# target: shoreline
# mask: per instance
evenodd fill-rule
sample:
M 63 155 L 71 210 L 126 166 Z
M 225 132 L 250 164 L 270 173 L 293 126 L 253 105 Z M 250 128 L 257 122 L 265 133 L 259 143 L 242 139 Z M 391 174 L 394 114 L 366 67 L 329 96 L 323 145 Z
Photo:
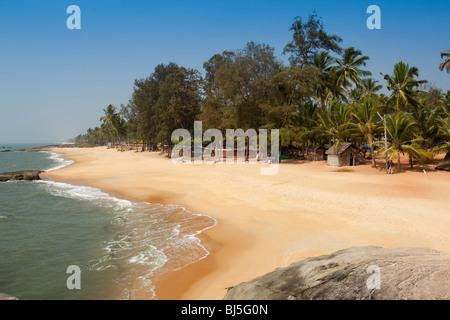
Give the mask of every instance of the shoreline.
M 214 261 L 211 256 L 211 249 L 218 246 L 215 242 L 203 233 L 208 230 L 217 226 L 218 221 L 208 215 L 202 215 L 215 220 L 214 225 L 201 230 L 197 230 L 198 234 L 193 235 L 200 240 L 201 245 L 209 252 L 207 256 L 196 261 L 192 262 L 178 270 L 162 271 L 163 273 L 159 274 L 161 272 L 159 269 L 152 280 L 153 289 L 159 300 L 172 300 L 182 297 L 184 292 L 204 274 L 206 270 L 211 270 L 210 266 Z M 79 161 L 69 159 L 63 155 L 65 161 L 69 160 L 72 162 L 66 166 L 56 169 L 51 169 L 48 171 L 43 171 L 40 175 L 44 177 L 43 181 L 51 181 L 69 184 L 71 185 L 92 187 L 98 189 L 112 197 L 134 203 L 142 202 L 142 200 L 113 189 L 101 189 L 94 185 L 88 184 L 85 180 L 76 178 L 68 179 L 55 179 L 51 174 L 75 164 Z M 132 300 L 145 300 L 149 298 L 148 292 L 134 292 Z M 149 204 L 175 205 L 195 215 L 196 213 L 176 204 L 170 203 L 165 203 L 153 202 Z M 48 149 L 44 151 L 60 155 L 63 154 L 56 149 Z M 202 270 L 201 275 L 197 271 L 198 267 Z M 190 266 L 195 264 L 195 268 Z M 189 274 L 188 278 L 185 274 Z
M 416 172 L 407 172 L 400 175 L 385 175 L 369 165 L 345 168 L 332 168 L 323 163 L 281 163 L 279 173 L 273 178 L 258 176 L 259 167 L 245 165 L 225 166 L 214 165 L 178 166 L 154 153 L 118 152 L 101 147 L 92 149 L 52 149 L 54 153 L 62 154 L 65 159 L 75 161 L 71 166 L 42 174 L 57 181 L 82 181 L 86 184 L 123 199 L 182 206 L 194 214 L 208 215 L 219 221 L 215 227 L 206 230 L 197 236 L 208 249 L 210 253 L 207 257 L 182 269 L 156 277 L 154 283 L 158 297 L 162 300 L 183 299 L 223 299 L 227 288 L 287 265 L 295 261 L 353 246 L 366 245 L 377 245 L 385 247 L 412 246 L 429 247 L 450 253 L 450 237 L 447 232 L 450 221 L 450 206 L 445 203 L 445 188 L 450 186 L 445 172 L 431 172 L 427 175 Z M 433 212 L 434 217 L 425 222 L 422 211 Z M 143 292 L 136 296 L 144 300 L 147 295 Z M 365 180 L 369 180 L 374 183 L 366 185 Z M 418 180 L 416 187 L 412 182 Z

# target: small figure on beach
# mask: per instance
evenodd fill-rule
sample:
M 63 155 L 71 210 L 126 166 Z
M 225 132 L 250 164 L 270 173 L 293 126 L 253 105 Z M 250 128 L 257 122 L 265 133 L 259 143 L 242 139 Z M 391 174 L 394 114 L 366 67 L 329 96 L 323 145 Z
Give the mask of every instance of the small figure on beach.
M 390 160 L 387 163 L 387 173 L 389 174 L 393 174 L 393 162 L 394 161 Z

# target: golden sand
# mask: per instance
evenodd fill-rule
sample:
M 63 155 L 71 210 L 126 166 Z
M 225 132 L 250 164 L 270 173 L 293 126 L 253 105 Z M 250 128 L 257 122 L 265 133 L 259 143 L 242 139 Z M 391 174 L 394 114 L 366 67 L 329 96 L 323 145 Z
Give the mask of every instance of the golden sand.
M 260 176 L 260 165 L 190 164 L 177 165 L 157 153 L 127 151 L 123 152 L 101 147 L 90 149 L 54 149 L 53 152 L 60 153 L 67 159 L 74 160 L 76 164 L 45 174 L 44 178 L 60 181 L 82 181 L 87 185 L 124 198 L 155 203 L 180 205 L 195 213 L 206 214 L 218 219 L 218 225 L 206 231 L 199 236 L 203 244 L 211 253 L 207 258 L 180 270 L 167 273 L 154 280 L 159 299 L 223 299 L 227 288 L 302 259 L 354 246 L 375 245 L 386 247 L 410 246 L 431 248 L 450 253 L 450 203 L 448 199 L 450 188 L 450 173 L 429 170 L 425 174 L 422 167 L 387 176 L 382 168 L 374 169 L 369 164 L 355 167 L 336 168 L 327 166 L 325 162 L 310 162 L 281 163 L 278 174 L 271 176 Z M 134 298 L 143 299 L 147 298 L 145 290 L 136 294 Z M 407 168 L 406 159 L 402 167 Z

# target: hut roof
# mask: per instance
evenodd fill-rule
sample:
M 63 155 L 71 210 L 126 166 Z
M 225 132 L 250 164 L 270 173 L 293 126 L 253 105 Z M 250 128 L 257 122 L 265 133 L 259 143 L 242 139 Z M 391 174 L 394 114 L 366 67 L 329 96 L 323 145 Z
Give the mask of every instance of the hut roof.
M 314 146 L 310 146 L 306 149 L 314 151 L 321 149 L 326 149 L 321 145 L 318 145 Z
M 345 143 L 340 143 L 337 149 L 335 149 L 335 145 L 331 146 L 326 152 L 327 155 L 335 155 L 343 153 L 346 150 L 350 147 L 356 149 L 357 151 L 361 151 L 360 149 L 353 144 L 349 142 L 343 142 Z

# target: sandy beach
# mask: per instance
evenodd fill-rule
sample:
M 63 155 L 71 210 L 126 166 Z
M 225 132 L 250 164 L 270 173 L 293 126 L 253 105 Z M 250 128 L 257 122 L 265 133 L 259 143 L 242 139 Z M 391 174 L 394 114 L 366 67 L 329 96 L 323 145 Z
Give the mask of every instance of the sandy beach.
M 69 167 L 43 174 L 43 178 L 58 181 L 78 182 L 130 200 L 179 205 L 195 213 L 210 215 L 218 220 L 217 226 L 207 230 L 199 236 L 203 245 L 211 252 L 208 257 L 183 269 L 165 274 L 154 281 L 159 299 L 223 299 L 227 288 L 305 258 L 355 246 L 372 245 L 387 247 L 427 247 L 450 253 L 450 204 L 447 199 L 450 188 L 450 173 L 429 170 L 425 173 L 421 168 L 387 176 L 382 168 L 373 169 L 370 164 L 354 167 L 328 167 L 325 162 L 311 162 L 281 163 L 278 174 L 271 176 L 260 176 L 260 165 L 187 164 L 177 165 L 155 152 L 121 152 L 103 147 L 94 148 L 52 149 L 75 163 Z M 146 299 L 146 291 L 135 294 L 134 299 Z

